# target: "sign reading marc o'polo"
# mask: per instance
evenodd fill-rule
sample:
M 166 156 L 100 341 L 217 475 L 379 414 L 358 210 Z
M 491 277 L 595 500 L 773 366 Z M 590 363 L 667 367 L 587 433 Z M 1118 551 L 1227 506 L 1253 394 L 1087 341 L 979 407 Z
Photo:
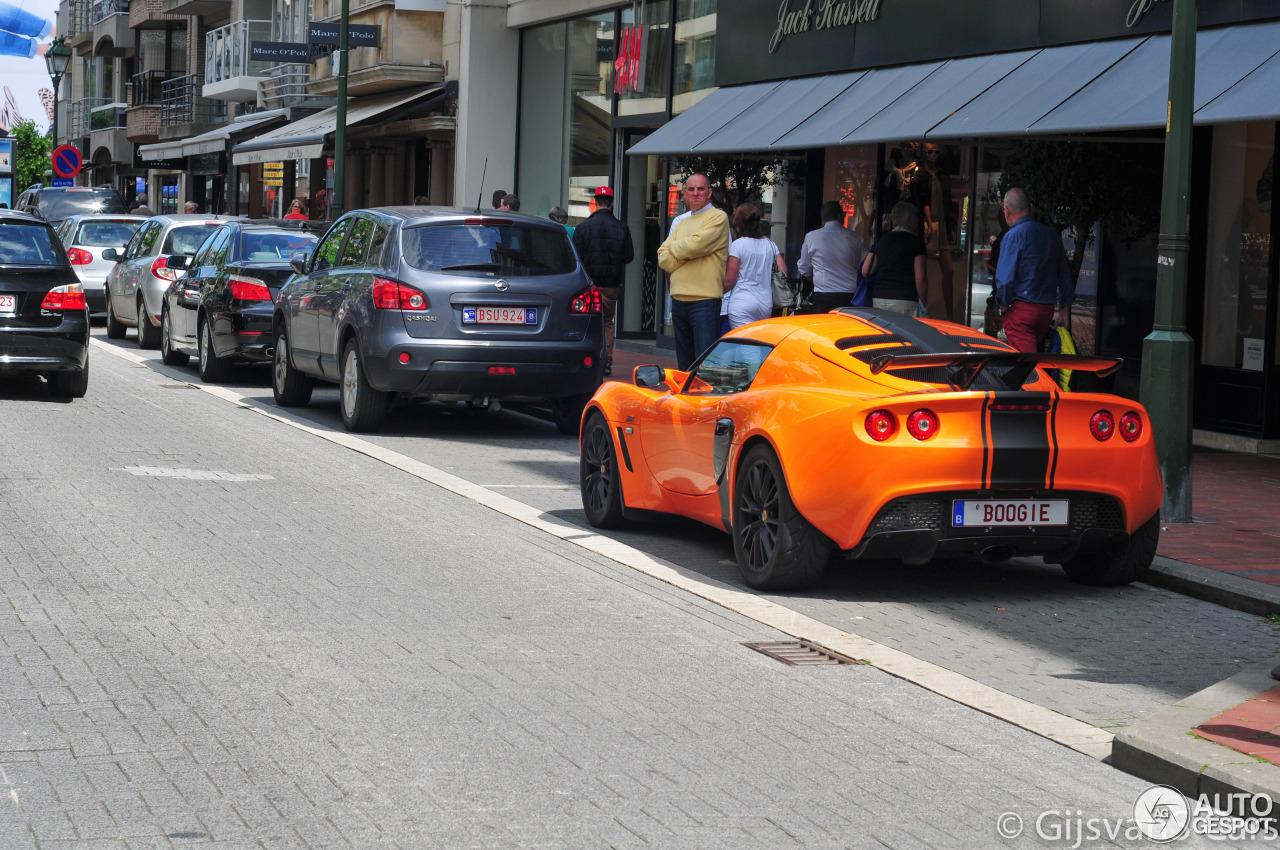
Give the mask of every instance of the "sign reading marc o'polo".
M 775 53 L 785 38 L 792 35 L 856 24 L 876 20 L 879 16 L 881 0 L 782 0 L 778 12 L 777 27 L 769 44 L 768 53 Z

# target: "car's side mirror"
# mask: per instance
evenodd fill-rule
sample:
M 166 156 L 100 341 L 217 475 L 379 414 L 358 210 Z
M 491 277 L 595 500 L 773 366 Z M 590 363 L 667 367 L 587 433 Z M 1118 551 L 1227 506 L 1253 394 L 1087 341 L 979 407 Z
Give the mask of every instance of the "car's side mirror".
M 104 260 L 115 262 L 119 262 L 120 258 L 119 252 L 113 248 L 107 248 L 102 251 L 101 256 Z
M 166 258 L 166 267 L 172 269 L 179 270 L 183 270 L 187 269 L 194 258 L 186 255 L 179 254 L 177 255 L 171 255 Z
M 295 252 L 290 258 L 290 265 L 297 274 L 305 274 L 307 265 L 311 255 L 311 251 L 304 250 Z
M 644 365 L 635 367 L 633 377 L 634 383 L 637 387 L 646 388 L 658 388 L 665 382 L 666 372 L 664 368 L 654 365 Z

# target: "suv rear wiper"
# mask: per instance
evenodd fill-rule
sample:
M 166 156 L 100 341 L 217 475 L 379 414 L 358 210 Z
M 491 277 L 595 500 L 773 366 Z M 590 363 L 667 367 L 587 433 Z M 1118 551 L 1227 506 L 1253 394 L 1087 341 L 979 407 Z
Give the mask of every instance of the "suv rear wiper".
M 492 262 L 482 262 L 478 263 L 461 264 L 442 267 L 439 271 L 467 270 L 468 271 L 498 271 L 502 268 L 501 264 Z

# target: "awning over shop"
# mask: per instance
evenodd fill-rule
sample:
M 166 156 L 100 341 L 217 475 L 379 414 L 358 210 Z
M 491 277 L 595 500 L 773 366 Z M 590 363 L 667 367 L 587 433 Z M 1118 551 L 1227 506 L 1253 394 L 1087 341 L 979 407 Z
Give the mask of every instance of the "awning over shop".
M 627 151 L 631 154 L 706 154 L 755 151 L 780 151 L 920 138 L 954 139 L 1160 128 L 1165 124 L 1171 37 L 1161 35 L 965 58 L 802 79 L 721 88 Z M 1280 100 L 1273 95 L 1280 80 L 1280 21 L 1200 31 L 1197 35 L 1195 119 L 1199 124 L 1280 118 Z
M 336 130 L 337 110 L 335 106 L 263 134 L 251 140 L 233 146 L 233 161 L 236 166 L 296 159 L 311 159 L 323 155 L 327 136 Z M 445 88 L 441 85 L 407 93 L 403 91 L 350 99 L 346 116 L 348 128 L 371 122 L 385 114 L 433 96 L 439 96 Z
M 267 124 L 283 119 L 285 110 L 277 109 L 240 116 L 223 126 L 184 140 L 163 142 L 139 146 L 140 157 L 144 160 L 159 160 L 181 157 L 225 152 L 233 137 L 250 131 L 264 129 Z

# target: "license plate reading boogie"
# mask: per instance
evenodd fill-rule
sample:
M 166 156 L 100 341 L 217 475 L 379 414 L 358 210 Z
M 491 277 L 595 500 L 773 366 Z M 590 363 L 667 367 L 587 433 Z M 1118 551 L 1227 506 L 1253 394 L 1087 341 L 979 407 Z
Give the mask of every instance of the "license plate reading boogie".
M 1069 523 L 1069 500 L 954 500 L 953 505 L 953 527 L 1040 526 L 1063 526 Z
M 462 320 L 464 324 L 495 324 L 518 325 L 537 325 L 537 307 L 503 307 L 467 306 L 462 308 Z

